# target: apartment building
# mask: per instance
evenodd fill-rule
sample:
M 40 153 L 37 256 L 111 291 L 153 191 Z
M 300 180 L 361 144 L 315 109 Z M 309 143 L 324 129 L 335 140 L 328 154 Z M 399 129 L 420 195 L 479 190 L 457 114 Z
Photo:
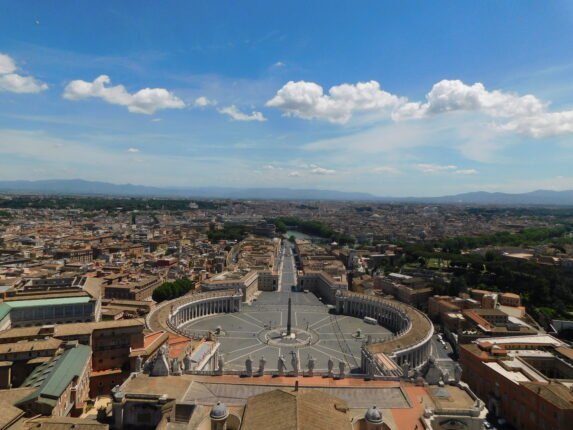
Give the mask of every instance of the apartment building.
M 489 410 L 496 416 L 505 419 L 516 428 L 523 430 L 569 430 L 573 421 L 573 393 L 571 389 L 573 382 L 573 350 L 557 339 L 547 335 L 498 338 L 481 338 L 470 344 L 460 346 L 460 364 L 464 367 L 463 379 L 479 397 L 485 401 Z

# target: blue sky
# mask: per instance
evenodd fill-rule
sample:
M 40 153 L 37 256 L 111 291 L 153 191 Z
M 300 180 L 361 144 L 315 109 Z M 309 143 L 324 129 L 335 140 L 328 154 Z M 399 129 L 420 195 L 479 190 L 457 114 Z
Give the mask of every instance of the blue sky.
M 573 189 L 573 3 L 566 1 L 291 1 L 32 1 L 0 1 L 0 180 L 77 178 L 160 186 L 218 186 L 315 188 L 370 192 L 382 196 L 427 196 L 479 190 L 517 192 L 539 189 Z

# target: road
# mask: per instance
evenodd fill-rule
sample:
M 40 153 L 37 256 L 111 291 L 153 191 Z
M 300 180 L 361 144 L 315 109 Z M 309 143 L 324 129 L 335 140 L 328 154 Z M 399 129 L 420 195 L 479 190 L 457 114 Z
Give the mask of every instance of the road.
M 446 343 L 446 347 L 443 346 L 438 339 L 436 334 L 432 335 L 431 345 L 432 355 L 437 359 L 450 359 L 450 355 L 452 352 L 452 348 L 448 341 Z
M 281 247 L 280 262 L 279 266 L 280 274 L 278 290 L 280 292 L 290 292 L 292 286 L 297 284 L 296 270 L 293 249 L 294 245 L 287 240 L 283 240 Z

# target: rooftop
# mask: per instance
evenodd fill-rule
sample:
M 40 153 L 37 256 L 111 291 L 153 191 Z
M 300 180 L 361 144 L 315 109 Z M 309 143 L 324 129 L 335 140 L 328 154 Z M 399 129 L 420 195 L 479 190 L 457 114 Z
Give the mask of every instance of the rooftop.
M 23 403 L 36 398 L 41 398 L 43 402 L 53 405 L 57 403 L 58 399 L 72 381 L 80 375 L 87 362 L 91 357 L 92 350 L 89 346 L 81 345 L 76 345 L 58 355 L 48 362 L 42 364 L 35 368 L 33 372 L 23 382 L 22 387 L 35 387 L 38 389 L 19 401 L 18 403 Z
M 94 330 L 109 329 L 132 327 L 144 327 L 145 323 L 142 319 L 126 319 L 124 320 L 115 320 L 83 323 L 63 324 L 57 325 L 55 328 L 55 336 L 57 337 L 61 336 L 86 335 L 91 334 Z
M 43 299 L 21 300 L 14 300 L 6 301 L 2 304 L 8 306 L 13 309 L 31 307 L 50 306 L 54 306 L 87 303 L 91 301 L 90 297 L 82 296 L 84 297 L 77 297 L 55 298 Z
M 0 344 L 0 354 L 16 353 L 34 351 L 52 350 L 52 349 L 56 350 L 62 345 L 62 341 L 58 339 L 49 338 L 51 339 L 31 341 L 10 343 Z

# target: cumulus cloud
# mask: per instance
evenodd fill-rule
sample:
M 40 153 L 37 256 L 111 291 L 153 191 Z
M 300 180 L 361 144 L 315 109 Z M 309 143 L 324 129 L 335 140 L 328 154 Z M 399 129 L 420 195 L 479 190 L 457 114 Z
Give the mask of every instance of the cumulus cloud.
M 401 172 L 400 170 L 395 167 L 391 166 L 379 166 L 372 169 L 372 173 L 383 173 L 396 174 L 400 174 Z
M 365 82 L 360 82 L 356 84 L 344 84 L 331 87 L 327 95 L 321 86 L 313 82 L 297 81 L 299 82 L 289 81 L 276 94 L 271 100 L 267 101 L 266 106 L 282 109 L 285 115 L 299 117 L 305 119 L 317 119 L 342 124 L 348 122 L 354 111 L 374 111 L 394 108 L 405 101 L 381 89 L 379 83 L 375 81 Z
M 386 115 L 396 121 L 430 118 L 453 112 L 473 112 L 492 117 L 497 122 L 489 124 L 492 131 L 499 132 L 512 132 L 534 138 L 543 138 L 573 133 L 573 110 L 552 112 L 547 111 L 549 104 L 530 94 L 519 95 L 499 90 L 489 90 L 480 82 L 469 85 L 459 80 L 443 80 L 433 85 L 425 101 L 408 101 L 405 97 L 401 97 L 382 90 L 380 84 L 375 81 L 364 82 L 334 86 L 325 94 L 322 87 L 314 82 L 290 81 L 277 91 L 274 97 L 266 102 L 267 106 L 281 109 L 285 115 L 307 119 L 315 119 L 343 124 L 349 121 L 354 113 L 368 111 Z
M 140 151 L 139 149 L 135 148 L 129 148 L 127 151 L 127 152 L 132 153 L 139 153 Z
M 266 121 L 266 119 L 261 112 L 254 111 L 249 115 L 241 112 L 236 106 L 232 105 L 219 109 L 219 113 L 229 115 L 232 119 L 240 121 Z
M 108 75 L 101 75 L 92 82 L 77 80 L 71 81 L 66 87 L 64 91 L 63 97 L 67 99 L 76 101 L 92 97 L 100 98 L 108 103 L 117 105 L 126 106 L 131 113 L 152 114 L 158 110 L 164 109 L 183 108 L 185 103 L 168 90 L 161 88 L 145 88 L 133 93 L 129 93 L 123 85 L 107 86 L 112 82 Z
M 469 175 L 478 174 L 479 172 L 475 169 L 459 169 L 461 170 L 457 170 L 453 173 L 465 175 Z
M 276 168 L 272 165 L 266 165 L 262 167 L 264 168 L 262 169 L 267 170 L 273 170 Z
M 11 57 L 5 54 L 0 54 L 0 91 L 4 91 L 18 93 L 37 93 L 47 89 L 48 85 L 30 76 L 25 76 L 15 73 L 17 69 L 15 62 Z
M 16 71 L 16 66 L 14 60 L 9 56 L 4 54 L 0 54 L 0 74 L 7 74 Z
M 300 177 L 303 175 L 298 171 L 291 171 L 293 172 L 289 172 L 288 176 L 291 177 Z
M 533 138 L 544 138 L 573 133 L 573 110 L 556 112 L 547 112 L 548 105 L 533 95 L 529 94 L 522 96 L 496 90 L 488 91 L 481 82 L 469 86 L 458 80 L 443 80 L 433 86 L 432 90 L 427 94 L 425 103 L 419 102 L 405 103 L 392 113 L 393 120 L 415 119 L 433 116 L 449 112 L 478 112 L 494 118 L 505 118 L 509 122 L 491 124 L 492 129 L 499 132 L 511 132 L 524 135 Z
M 194 106 L 197 107 L 205 107 L 213 105 L 213 106 L 217 104 L 217 100 L 212 100 L 204 96 L 202 96 L 197 98 L 194 102 Z
M 476 83 L 472 85 L 468 85 L 459 80 L 442 80 L 434 85 L 426 97 L 426 103 L 416 102 L 406 103 L 393 112 L 392 116 L 395 120 L 418 118 L 450 112 L 461 111 L 477 111 L 493 117 L 509 118 L 519 116 L 530 116 L 543 112 L 546 106 L 538 99 L 532 95 L 519 96 L 495 90 L 487 91 L 482 83 Z
M 434 174 L 437 173 L 450 172 L 455 170 L 459 168 L 458 167 L 454 165 L 444 165 L 430 164 L 422 163 L 415 166 L 417 170 L 419 170 L 424 173 Z

